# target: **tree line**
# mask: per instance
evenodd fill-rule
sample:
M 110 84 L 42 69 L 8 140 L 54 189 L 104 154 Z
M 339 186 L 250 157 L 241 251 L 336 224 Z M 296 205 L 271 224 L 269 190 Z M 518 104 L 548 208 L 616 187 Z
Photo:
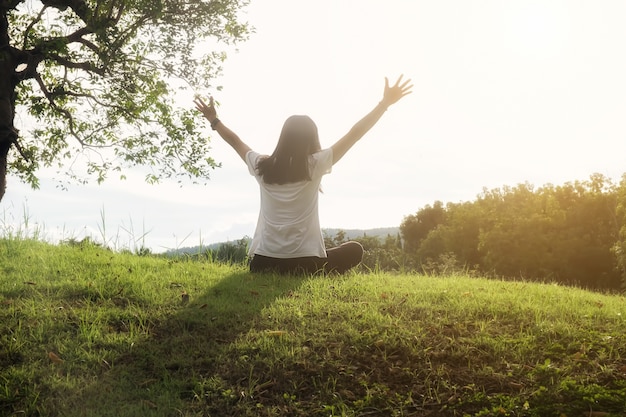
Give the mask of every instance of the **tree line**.
M 626 173 L 619 184 L 600 174 L 592 174 L 589 180 L 572 182 L 557 186 L 550 184 L 537 188 L 528 183 L 482 191 L 474 201 L 443 204 L 440 200 L 422 208 L 414 214 L 405 217 L 400 227 L 403 244 L 402 249 L 406 265 L 427 271 L 434 268 L 459 267 L 488 276 L 548 281 L 596 289 L 626 289 Z

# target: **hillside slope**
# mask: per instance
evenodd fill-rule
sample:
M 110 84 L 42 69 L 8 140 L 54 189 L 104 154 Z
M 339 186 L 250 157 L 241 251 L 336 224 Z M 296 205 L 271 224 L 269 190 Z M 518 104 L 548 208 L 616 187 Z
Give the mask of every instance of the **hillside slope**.
M 523 416 L 626 416 L 626 300 L 622 297 L 542 284 L 494 281 L 464 276 L 432 276 L 393 274 L 356 274 L 338 277 L 285 277 L 249 274 L 244 267 L 116 253 L 89 244 L 55 246 L 33 241 L 0 239 L 0 415 L 13 416 Z

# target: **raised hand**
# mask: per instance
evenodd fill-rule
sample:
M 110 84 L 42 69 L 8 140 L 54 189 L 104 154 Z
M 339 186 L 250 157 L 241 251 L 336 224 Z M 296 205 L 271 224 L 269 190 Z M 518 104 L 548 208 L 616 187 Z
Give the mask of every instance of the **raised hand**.
M 411 90 L 414 84 L 410 84 L 411 80 L 402 81 L 403 75 L 400 76 L 394 85 L 390 87 L 388 78 L 385 76 L 385 86 L 383 98 L 381 102 L 383 104 L 387 107 L 395 103 L 405 96 L 411 93 Z
M 210 97 L 208 106 L 201 98 L 197 97 L 194 99 L 194 103 L 197 109 L 203 114 L 205 118 L 211 122 L 216 119 L 217 115 L 216 110 L 214 105 L 214 101 L 213 97 Z

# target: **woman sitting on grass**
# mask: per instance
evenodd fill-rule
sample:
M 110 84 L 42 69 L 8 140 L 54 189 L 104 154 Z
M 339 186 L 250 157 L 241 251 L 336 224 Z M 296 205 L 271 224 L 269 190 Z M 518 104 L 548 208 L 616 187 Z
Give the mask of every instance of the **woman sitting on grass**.
M 360 263 L 363 256 L 363 247 L 357 242 L 349 242 L 326 250 L 319 222 L 318 207 L 318 197 L 322 176 L 330 172 L 332 168 L 358 140 L 376 124 L 388 107 L 411 92 L 410 79 L 403 82 L 401 75 L 392 87 L 386 77 L 383 98 L 370 112 L 353 126 L 348 133 L 327 149 L 321 148 L 316 125 L 308 116 L 290 116 L 284 124 L 276 148 L 270 156 L 260 154 L 254 151 L 223 123 L 218 119 L 212 96 L 208 105 L 200 98 L 193 100 L 197 108 L 210 123 L 212 128 L 231 146 L 245 162 L 251 175 L 255 177 L 260 187 L 260 212 L 255 233 L 249 250 L 251 272 L 273 271 L 286 274 L 302 273 L 333 272 L 343 273 Z

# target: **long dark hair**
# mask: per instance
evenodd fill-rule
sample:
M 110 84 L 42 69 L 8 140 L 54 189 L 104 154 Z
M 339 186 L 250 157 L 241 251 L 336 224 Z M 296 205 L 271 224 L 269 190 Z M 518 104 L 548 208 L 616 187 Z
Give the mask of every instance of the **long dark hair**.
M 270 184 L 284 184 L 311 179 L 308 164 L 308 159 L 310 155 L 321 150 L 317 127 L 310 117 L 303 115 L 295 115 L 288 118 L 284 124 L 276 147 L 272 155 L 259 161 L 257 167 L 265 183 Z

